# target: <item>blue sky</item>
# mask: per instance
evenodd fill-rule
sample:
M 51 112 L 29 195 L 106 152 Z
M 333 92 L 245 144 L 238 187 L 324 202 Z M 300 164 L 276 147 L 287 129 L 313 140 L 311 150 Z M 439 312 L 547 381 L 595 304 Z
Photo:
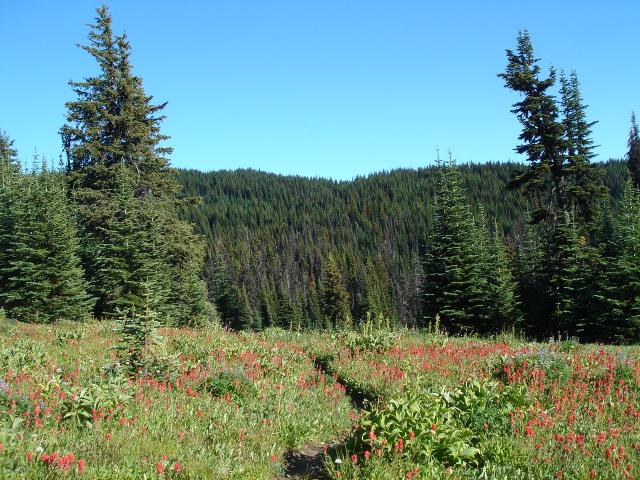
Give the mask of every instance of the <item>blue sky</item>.
M 640 68 L 637 23 L 640 16 L 640 2 L 634 1 L 526 1 L 344 1 L 277 0 L 181 1 L 109 1 L 116 32 L 126 31 L 132 44 L 134 72 L 143 78 L 147 93 L 168 104 L 163 131 L 171 136 L 173 165 L 206 170 L 252 168 L 281 173 L 346 179 L 376 171 L 432 164 L 436 148 L 451 149 L 459 162 L 520 160 L 513 151 L 520 128 L 509 107 L 518 98 L 496 76 L 506 65 L 504 49 L 514 47 L 518 29 L 528 28 L 542 65 L 577 70 L 590 119 L 600 121 L 593 129 L 600 159 L 624 156 L 631 110 L 640 111 Z M 35 151 L 57 160 L 61 147 L 57 132 L 64 121 L 64 102 L 74 98 L 67 82 L 96 73 L 94 62 L 75 44 L 83 43 L 100 1 L 0 1 L 0 39 L 3 69 L 0 78 L 0 126 L 13 138 L 23 160 L 29 160 Z

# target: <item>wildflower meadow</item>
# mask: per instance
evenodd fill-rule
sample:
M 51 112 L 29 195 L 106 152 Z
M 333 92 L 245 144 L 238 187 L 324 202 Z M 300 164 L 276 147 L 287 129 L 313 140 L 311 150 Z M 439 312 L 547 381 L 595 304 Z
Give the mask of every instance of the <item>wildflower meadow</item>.
M 488 340 L 405 330 L 305 333 L 268 329 L 260 333 L 236 333 L 216 327 L 200 329 L 160 329 L 155 359 L 133 375 L 122 366 L 116 349 L 118 338 L 109 322 L 50 326 L 26 324 L 6 325 L 0 351 L 0 477 L 10 479 L 98 478 L 251 479 L 314 478 L 347 479 L 446 479 L 499 478 L 630 479 L 640 477 L 640 348 L 587 345 L 570 342 L 529 343 L 510 335 Z

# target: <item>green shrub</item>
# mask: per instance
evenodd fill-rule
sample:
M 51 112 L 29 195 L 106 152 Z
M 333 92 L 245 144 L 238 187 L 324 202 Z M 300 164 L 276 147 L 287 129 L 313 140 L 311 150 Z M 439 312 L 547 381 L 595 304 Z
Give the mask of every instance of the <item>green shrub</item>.
M 202 386 L 203 390 L 215 397 L 222 397 L 228 394 L 236 401 L 241 401 L 245 398 L 250 398 L 257 395 L 258 391 L 254 384 L 244 375 L 238 372 L 224 371 L 216 374 L 213 374 L 206 379 Z
M 62 421 L 70 422 L 81 428 L 91 427 L 93 423 L 93 412 L 103 410 L 115 410 L 120 406 L 126 406 L 132 397 L 128 382 L 122 377 L 112 379 L 105 383 L 91 383 L 88 387 L 82 388 L 75 387 L 67 388 L 63 387 L 64 399 L 60 408 Z
M 210 349 L 207 344 L 193 337 L 180 335 L 171 338 L 171 345 L 174 351 L 184 357 L 188 365 L 187 370 L 199 364 L 206 365 L 210 358 Z
M 383 352 L 389 350 L 393 345 L 396 339 L 397 335 L 391 328 L 389 319 L 380 315 L 374 318 L 369 312 L 366 320 L 357 331 L 348 331 L 343 338 L 346 347 L 352 352 L 362 351 Z
M 478 447 L 482 440 L 495 435 L 502 436 L 510 434 L 510 413 L 531 403 L 523 385 L 500 386 L 497 382 L 472 380 L 455 389 L 444 388 L 439 391 L 410 392 L 400 399 L 390 401 L 387 405 L 376 407 L 364 413 L 359 424 L 351 434 L 350 447 L 356 452 L 381 450 L 388 455 L 399 454 L 420 465 L 429 465 L 435 460 L 445 466 L 480 466 L 484 461 L 483 454 Z
M 0 352 L 0 369 L 5 370 L 11 369 L 15 371 L 27 370 L 44 365 L 47 359 L 43 345 L 38 342 L 29 339 L 23 338 L 15 341 L 12 345 Z
M 473 432 L 462 425 L 458 419 L 459 415 L 455 408 L 449 405 L 442 395 L 432 394 L 411 394 L 401 399 L 391 401 L 385 406 L 377 407 L 365 412 L 351 438 L 353 447 L 360 451 L 368 450 L 372 452 L 380 450 L 387 455 L 398 454 L 409 458 L 412 462 L 427 465 L 436 460 L 446 465 L 456 465 L 477 464 L 479 460 L 479 450 L 473 446 Z
M 72 331 L 66 331 L 56 330 L 55 334 L 56 344 L 62 346 L 66 345 L 69 341 L 74 340 L 78 340 L 82 339 L 83 335 L 84 335 L 82 331 L 78 330 Z

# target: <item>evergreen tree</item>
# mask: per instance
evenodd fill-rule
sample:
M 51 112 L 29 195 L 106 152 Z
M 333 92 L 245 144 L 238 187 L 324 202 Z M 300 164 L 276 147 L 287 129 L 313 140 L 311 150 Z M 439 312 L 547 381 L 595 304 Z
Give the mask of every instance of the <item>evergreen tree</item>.
M 492 331 L 503 331 L 520 325 L 522 318 L 517 297 L 517 284 L 512 271 L 512 264 L 502 237 L 499 231 L 497 223 L 494 223 L 493 235 L 491 239 L 489 256 L 491 268 L 489 272 L 488 281 L 492 308 L 489 315 Z
M 524 315 L 526 332 L 539 337 L 545 331 L 549 314 L 546 294 L 548 281 L 547 274 L 545 248 L 543 232 L 543 226 L 539 224 L 535 225 L 525 224 L 523 232 L 517 243 L 516 262 L 517 282 L 518 286 L 517 293 Z
M 493 278 L 495 266 L 493 262 L 487 218 L 483 207 L 481 207 L 474 224 L 469 241 L 472 246 L 469 258 L 469 263 L 476 266 L 472 271 L 474 279 L 471 283 L 469 292 L 470 304 L 469 311 L 474 319 L 474 330 L 483 335 L 494 330 L 493 317 L 496 300 L 491 282 Z
M 522 143 L 515 148 L 516 153 L 525 155 L 530 167 L 523 173 L 515 177 L 511 183 L 511 187 L 524 187 L 528 193 L 542 193 L 545 205 L 533 214 L 533 221 L 545 219 L 551 224 L 556 225 L 558 215 L 567 209 L 568 201 L 566 180 L 568 173 L 565 167 L 565 143 L 563 137 L 563 127 L 558 118 L 559 114 L 557 105 L 554 98 L 548 91 L 554 84 L 556 79 L 555 69 L 551 68 L 549 77 L 540 79 L 540 68 L 535 57 L 529 33 L 526 29 L 518 33 L 516 52 L 506 49 L 508 64 L 504 73 L 497 75 L 505 81 L 505 86 L 521 94 L 523 99 L 513 105 L 513 111 L 523 127 L 519 138 Z
M 17 158 L 17 152 L 13 147 L 13 142 L 4 131 L 0 131 L 0 308 L 3 304 L 2 298 L 8 294 L 8 270 L 14 250 L 17 216 L 17 203 L 20 196 L 18 188 L 20 180 L 21 168 Z
M 93 264 L 96 272 L 92 280 L 100 302 L 98 309 L 105 316 L 116 317 L 132 308 L 140 312 L 148 308 L 158 320 L 168 323 L 175 312 L 167 307 L 169 267 L 161 261 L 166 257 L 154 205 L 134 196 L 126 168 L 121 166 L 121 180 L 118 193 L 111 199 L 112 214 L 107 222 L 99 231 L 99 242 L 95 247 L 97 254 Z
M 13 204 L 11 213 L 15 221 L 8 250 L 4 252 L 1 274 L 7 281 L 0 300 L 11 317 L 24 321 L 42 323 L 51 323 L 59 319 L 82 320 L 89 318 L 94 301 L 86 294 L 83 274 L 77 254 L 78 247 L 73 209 L 69 205 L 60 175 L 46 170 L 44 162 L 39 174 L 36 169 L 30 174 L 19 179 L 14 191 L 18 196 Z
M 210 299 L 215 305 L 220 318 L 224 325 L 234 329 L 241 329 L 240 312 L 240 305 L 226 265 L 225 259 L 219 249 L 210 253 L 208 264 L 209 275 L 211 279 Z
M 244 330 L 260 330 L 261 326 L 259 319 L 250 303 L 247 292 L 245 287 L 243 286 L 240 291 L 239 299 L 240 303 L 240 312 L 241 328 Z
M 566 214 L 560 219 L 556 229 L 549 229 L 547 268 L 549 272 L 547 285 L 548 291 L 546 299 L 549 305 L 550 315 L 549 322 L 543 333 L 561 336 L 574 335 L 576 331 L 576 317 L 577 303 L 581 286 L 581 274 L 585 265 L 581 254 L 583 246 L 579 242 L 579 238 L 575 221 L 570 215 Z
M 640 188 L 640 132 L 636 120 L 635 112 L 632 112 L 631 119 L 631 124 L 628 142 L 627 163 L 627 167 L 630 173 L 633 184 L 636 188 Z
M 597 215 L 597 208 L 600 204 L 600 200 L 607 192 L 591 160 L 595 156 L 593 152 L 594 146 L 591 129 L 597 122 L 587 122 L 586 117 L 586 105 L 584 105 L 580 91 L 580 86 L 576 72 L 572 71 L 568 79 L 561 71 L 560 79 L 561 89 L 562 122 L 564 134 L 565 160 L 565 169 L 567 173 L 567 194 L 570 201 L 569 208 L 576 212 L 578 225 L 592 226 Z
M 169 137 L 161 133 L 162 111 L 166 104 L 152 105 L 152 97 L 145 95 L 141 79 L 133 74 L 129 58 L 131 48 L 125 35 L 114 35 L 112 28 L 112 20 L 107 7 L 97 8 L 97 19 L 89 34 L 89 44 L 82 47 L 98 62 L 99 74 L 79 82 L 69 82 L 78 99 L 67 103 L 67 122 L 60 131 L 67 156 L 67 172 L 71 195 L 79 210 L 82 236 L 82 258 L 94 293 L 98 299 L 96 312 L 99 316 L 114 313 L 107 307 L 126 302 L 126 298 L 105 298 L 105 294 L 119 294 L 115 285 L 123 276 L 131 280 L 143 278 L 135 272 L 116 272 L 132 264 L 125 262 L 116 267 L 105 261 L 97 263 L 92 260 L 104 254 L 100 250 L 121 232 L 109 232 L 104 225 L 124 227 L 117 215 L 122 215 L 122 182 L 130 183 L 127 189 L 135 200 L 127 202 L 135 212 L 145 212 L 145 221 L 150 219 L 151 205 L 153 212 L 153 251 L 161 255 L 142 269 L 149 271 L 158 266 L 161 274 L 156 280 L 166 282 L 163 286 L 152 284 L 152 297 L 156 300 L 156 292 L 165 291 L 157 299 L 164 301 L 165 319 L 173 318 L 176 324 L 199 324 L 209 315 L 206 303 L 206 290 L 199 276 L 203 266 L 204 250 L 199 239 L 192 234 L 190 226 L 178 220 L 176 195 L 178 187 L 167 157 L 172 151 L 161 144 Z M 144 289 L 142 284 L 134 289 L 124 287 L 123 292 Z
M 438 314 L 445 327 L 455 332 L 484 329 L 486 301 L 484 294 L 486 279 L 482 277 L 481 260 L 477 251 L 483 247 L 477 244 L 477 230 L 468 204 L 463 192 L 459 171 L 451 161 L 449 166 L 440 166 L 438 188 L 436 193 L 431 242 L 425 260 L 424 305 L 425 323 L 433 321 Z
M 276 325 L 282 328 L 291 329 L 294 322 L 294 307 L 290 297 L 283 287 L 279 286 L 276 291 Z
M 628 178 L 620 205 L 620 210 L 614 221 L 609 250 L 613 254 L 608 258 L 607 267 L 607 289 L 606 294 L 609 310 L 604 327 L 608 334 L 608 339 L 621 341 L 639 338 L 640 322 L 640 193 L 634 185 L 632 179 Z
M 345 329 L 351 327 L 353 323 L 349 306 L 349 296 L 337 261 L 333 254 L 330 253 L 327 258 L 325 266 L 323 286 L 323 302 L 322 302 L 324 313 L 332 328 Z

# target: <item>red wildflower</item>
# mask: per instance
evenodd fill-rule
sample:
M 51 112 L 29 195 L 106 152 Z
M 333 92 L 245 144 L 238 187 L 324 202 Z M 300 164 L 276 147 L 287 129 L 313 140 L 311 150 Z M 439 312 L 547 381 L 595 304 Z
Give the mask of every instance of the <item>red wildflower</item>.
M 404 442 L 402 438 L 400 438 L 396 443 L 394 447 L 396 451 L 401 452 L 403 451 L 404 446 Z
M 78 475 L 80 475 L 84 472 L 85 468 L 85 462 L 83 459 L 79 459 L 77 463 L 77 471 Z
M 155 466 L 156 471 L 158 474 L 162 474 L 164 470 L 164 467 L 162 462 L 157 462 Z
M 179 472 L 181 468 L 181 464 L 177 462 L 175 464 L 174 462 L 173 468 L 172 466 L 174 472 Z

